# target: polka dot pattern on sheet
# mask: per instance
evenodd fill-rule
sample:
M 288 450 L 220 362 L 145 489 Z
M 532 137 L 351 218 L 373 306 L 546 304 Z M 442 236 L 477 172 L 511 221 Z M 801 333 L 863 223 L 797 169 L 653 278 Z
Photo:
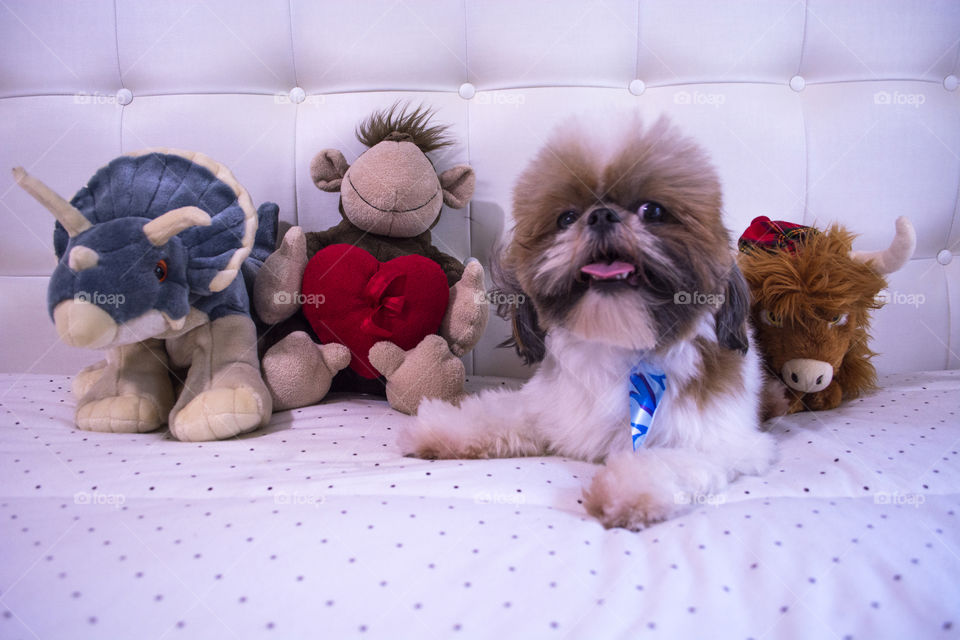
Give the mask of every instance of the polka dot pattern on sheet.
M 323 405 L 277 414 L 267 430 L 221 443 L 180 443 L 161 432 L 133 435 L 88 433 L 72 428 L 73 403 L 67 377 L 0 376 L 0 638 L 203 637 L 279 638 L 316 636 L 385 638 L 428 637 L 695 637 L 707 628 L 715 638 L 820 637 L 828 628 L 835 637 L 950 637 L 960 622 L 960 525 L 960 416 L 960 371 L 887 376 L 880 391 L 833 411 L 789 416 L 770 425 L 780 444 L 780 457 L 768 475 L 740 479 L 714 503 L 695 505 L 688 514 L 637 533 L 603 529 L 584 512 L 580 494 L 597 467 L 563 458 L 431 461 L 402 458 L 394 445 L 398 429 L 409 418 L 391 411 L 381 399 L 334 395 Z M 474 388 L 500 382 L 473 379 Z

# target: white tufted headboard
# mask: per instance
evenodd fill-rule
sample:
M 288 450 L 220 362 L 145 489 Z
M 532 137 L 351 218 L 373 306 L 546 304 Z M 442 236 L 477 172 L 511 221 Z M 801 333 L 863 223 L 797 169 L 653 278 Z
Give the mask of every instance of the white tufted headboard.
M 609 104 L 668 114 L 709 148 L 724 181 L 727 224 L 736 237 L 756 215 L 823 225 L 838 219 L 862 235 L 857 248 L 884 248 L 893 235 L 895 217 L 908 214 L 918 229 L 915 259 L 891 278 L 891 303 L 875 315 L 875 343 L 881 372 L 960 367 L 960 259 L 950 259 L 960 251 L 960 90 L 960 3 L 950 0 L 920 2 L 881 0 L 779 0 L 724 2 L 705 0 L 520 1 L 516 0 L 396 0 L 321 2 L 306 0 L 206 0 L 201 2 L 129 0 L 3 0 L 0 4 L 0 329 L 0 370 L 72 373 L 98 355 L 59 344 L 46 311 L 45 289 L 54 261 L 51 216 L 12 184 L 9 168 L 20 164 L 69 199 L 100 166 L 119 154 L 153 145 L 199 150 L 230 166 L 257 203 L 275 200 L 285 221 L 320 230 L 337 221 L 337 195 L 322 193 L 309 181 L 308 162 L 320 148 L 339 147 L 351 162 L 361 150 L 353 128 L 369 112 L 403 98 L 433 105 L 462 143 L 437 158 L 439 168 L 468 161 L 478 172 L 477 192 L 468 211 L 444 210 L 435 243 L 461 260 L 473 254 L 486 263 L 490 246 L 508 224 L 512 182 L 557 119 Z M 496 320 L 468 364 L 476 374 L 524 375 L 513 353 L 493 348 L 508 331 Z

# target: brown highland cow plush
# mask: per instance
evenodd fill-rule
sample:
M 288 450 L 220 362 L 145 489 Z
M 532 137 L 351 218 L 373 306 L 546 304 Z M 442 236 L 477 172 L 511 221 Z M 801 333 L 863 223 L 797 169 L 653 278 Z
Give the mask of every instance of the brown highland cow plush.
M 915 247 L 915 232 L 910 222 L 903 216 L 896 221 L 897 232 L 892 244 L 885 251 L 855 252 L 850 249 L 854 235 L 836 223 L 823 233 L 814 228 L 757 217 L 740 238 L 738 264 L 749 285 L 751 293 L 751 315 L 756 332 L 756 338 L 771 379 L 765 394 L 765 417 L 801 411 L 830 409 L 875 387 L 876 371 L 870 360 L 875 354 L 869 347 L 870 311 L 884 305 L 880 293 L 887 285 L 884 276 L 901 268 L 912 255 Z

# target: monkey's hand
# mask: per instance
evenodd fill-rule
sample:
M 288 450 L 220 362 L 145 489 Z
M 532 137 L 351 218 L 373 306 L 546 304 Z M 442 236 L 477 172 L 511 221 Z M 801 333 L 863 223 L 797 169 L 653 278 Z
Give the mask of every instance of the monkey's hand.
M 253 295 L 254 308 L 262 320 L 269 324 L 275 324 L 288 318 L 300 308 L 300 296 L 303 273 L 308 261 L 305 235 L 299 226 L 294 226 L 287 231 L 279 248 L 267 258 L 255 279 Z
M 450 298 L 447 310 L 440 327 L 440 335 L 446 339 L 452 353 L 459 357 L 473 349 L 479 341 L 485 329 L 489 315 L 489 308 L 484 281 L 484 271 L 479 261 L 469 260 L 462 277 L 450 290 Z

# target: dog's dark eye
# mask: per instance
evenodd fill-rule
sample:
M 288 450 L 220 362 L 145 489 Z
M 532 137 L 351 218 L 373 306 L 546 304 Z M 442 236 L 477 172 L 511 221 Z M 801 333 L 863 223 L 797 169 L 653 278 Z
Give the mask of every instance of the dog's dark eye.
M 580 214 L 575 211 L 571 210 L 563 213 L 557 218 L 557 224 L 559 228 L 564 229 L 568 228 L 571 225 L 578 219 Z
M 651 222 L 656 222 L 664 220 L 667 217 L 668 213 L 665 207 L 655 202 L 646 202 L 641 204 L 637 211 L 644 221 Z
M 165 260 L 161 259 L 156 264 L 154 268 L 154 274 L 159 282 L 163 282 L 166 278 L 168 273 L 167 264 Z

